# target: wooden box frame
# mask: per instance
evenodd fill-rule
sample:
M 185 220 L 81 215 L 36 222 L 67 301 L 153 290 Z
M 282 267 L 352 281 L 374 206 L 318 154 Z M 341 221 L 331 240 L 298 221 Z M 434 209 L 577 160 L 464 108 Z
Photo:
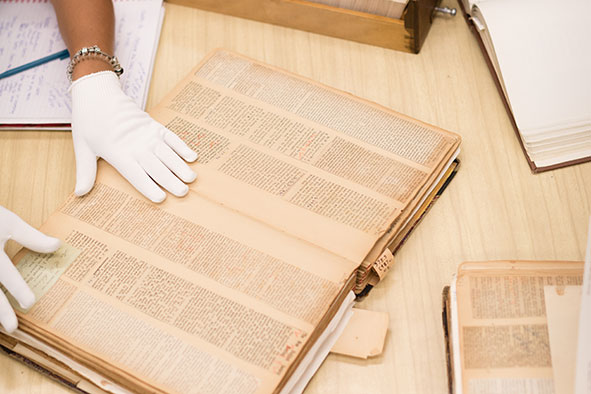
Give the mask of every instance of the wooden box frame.
M 435 6 L 439 4 L 440 0 L 410 0 L 401 18 L 397 19 L 339 8 L 304 0 L 167 0 L 169 3 L 193 7 L 205 10 L 297 29 L 358 42 L 411 53 L 419 53 L 431 26 Z

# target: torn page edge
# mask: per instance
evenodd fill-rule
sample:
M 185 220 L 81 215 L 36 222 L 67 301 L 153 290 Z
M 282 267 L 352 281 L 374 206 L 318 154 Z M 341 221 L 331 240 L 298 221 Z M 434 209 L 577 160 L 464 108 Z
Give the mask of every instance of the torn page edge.
M 331 353 L 362 359 L 379 356 L 383 353 L 385 341 L 389 326 L 389 313 L 368 310 L 359 308 L 352 308 L 353 316 L 338 339 L 331 349 Z
M 352 290 L 347 296 L 335 316 L 310 350 L 306 355 L 292 376 L 281 391 L 281 394 L 297 394 L 302 393 L 304 389 L 327 356 L 330 350 L 342 333 L 352 315 L 352 309 L 355 299 L 355 295 Z
M 114 394 L 132 394 L 131 392 L 114 383 L 110 382 L 102 376 L 96 373 L 76 362 L 54 349 L 50 347 L 26 333 L 18 329 L 10 335 L 26 344 L 43 352 L 50 357 L 66 365 L 90 381 L 98 387 Z

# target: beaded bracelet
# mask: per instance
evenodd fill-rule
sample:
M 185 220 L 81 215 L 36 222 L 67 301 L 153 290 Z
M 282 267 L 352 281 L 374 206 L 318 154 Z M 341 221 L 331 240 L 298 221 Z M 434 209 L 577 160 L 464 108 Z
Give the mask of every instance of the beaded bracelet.
M 77 52 L 71 59 L 69 64 L 67 68 L 67 75 L 70 82 L 72 82 L 72 76 L 74 68 L 77 64 L 89 57 L 99 59 L 104 61 L 111 65 L 115 74 L 119 77 L 124 71 L 120 64 L 115 56 L 111 56 L 104 52 L 96 45 L 90 47 L 84 47 Z

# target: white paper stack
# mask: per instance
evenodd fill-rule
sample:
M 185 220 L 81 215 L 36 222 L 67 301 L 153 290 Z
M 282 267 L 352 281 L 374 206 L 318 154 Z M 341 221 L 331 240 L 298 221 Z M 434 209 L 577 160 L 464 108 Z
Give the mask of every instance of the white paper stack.
M 490 38 L 493 48 L 486 48 L 492 59 L 496 54 L 497 73 L 502 83 L 527 155 L 537 168 L 554 166 L 591 156 L 591 2 L 587 0 L 565 0 L 559 3 L 549 0 L 482 0 L 468 2 L 472 16 L 478 18 L 477 25 Z

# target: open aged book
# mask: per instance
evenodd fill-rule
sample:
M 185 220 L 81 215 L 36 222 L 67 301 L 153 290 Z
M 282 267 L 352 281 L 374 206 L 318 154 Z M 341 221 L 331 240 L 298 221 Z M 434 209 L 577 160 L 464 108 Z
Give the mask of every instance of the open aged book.
M 591 160 L 591 57 L 591 20 L 591 3 L 587 0 L 565 0 L 557 3 L 551 0 L 461 0 L 460 4 L 483 52 L 532 171 L 539 172 Z
M 392 261 L 392 252 L 404 239 L 453 170 L 460 143 L 459 136 L 413 120 L 382 107 L 229 52 L 218 50 L 209 55 L 150 114 L 173 131 L 199 153 L 199 163 L 193 164 L 198 177 L 185 198 L 170 197 L 158 206 L 142 197 L 107 164 L 101 161 L 96 185 L 88 197 L 71 197 L 42 227 L 42 231 L 65 240 L 63 247 L 51 256 L 22 251 L 14 261 L 36 294 L 38 301 L 29 311 L 18 311 L 20 328 L 12 337 L 2 336 L 5 347 L 49 369 L 83 391 L 194 392 L 248 393 L 301 392 L 326 355 L 349 314 L 354 295 L 386 273 Z
M 545 261 L 512 261 L 470 262 L 461 264 L 451 286 L 444 289 L 444 305 L 443 318 L 448 360 L 449 392 L 456 394 L 484 393 L 491 394 L 519 393 L 528 394 L 573 394 L 577 384 L 577 394 L 591 394 L 591 279 L 590 275 L 591 259 L 588 252 L 585 279 L 583 287 L 583 262 Z M 583 370 L 575 379 L 575 363 Z

